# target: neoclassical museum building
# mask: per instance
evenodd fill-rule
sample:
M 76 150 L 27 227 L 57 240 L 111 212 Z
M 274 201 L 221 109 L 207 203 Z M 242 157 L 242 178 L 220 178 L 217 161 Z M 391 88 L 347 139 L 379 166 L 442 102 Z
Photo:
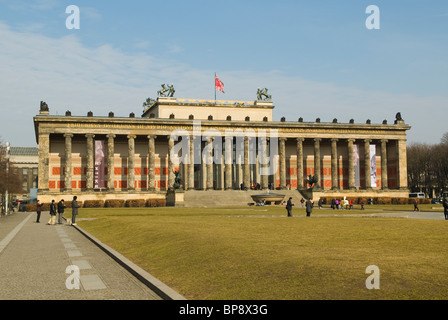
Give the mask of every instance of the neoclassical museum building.
M 104 199 L 143 199 L 165 197 L 168 190 L 175 189 L 182 193 L 201 190 L 214 190 L 213 195 L 224 194 L 230 190 L 244 190 L 239 192 L 253 192 L 263 190 L 296 190 L 308 187 L 307 180 L 311 175 L 317 178 L 315 189 L 318 194 L 399 197 L 407 197 L 406 131 L 411 128 L 401 118 L 399 112 L 393 121 L 374 124 L 368 120 L 363 123 L 340 123 L 336 118 L 331 122 L 321 122 L 319 118 L 309 122 L 301 118 L 273 120 L 274 104 L 270 101 L 239 101 L 180 99 L 173 97 L 159 97 L 150 104 L 139 118 L 132 113 L 127 117 L 115 117 L 113 111 L 106 115 L 94 115 L 92 111 L 85 115 L 72 115 L 70 111 L 63 115 L 52 115 L 47 104 L 42 101 L 39 114 L 34 117 L 36 139 L 39 147 L 38 184 L 38 197 L 44 202 L 63 196 L 68 199 L 76 194 L 81 200 Z M 183 198 L 179 196 L 178 201 L 182 205 Z

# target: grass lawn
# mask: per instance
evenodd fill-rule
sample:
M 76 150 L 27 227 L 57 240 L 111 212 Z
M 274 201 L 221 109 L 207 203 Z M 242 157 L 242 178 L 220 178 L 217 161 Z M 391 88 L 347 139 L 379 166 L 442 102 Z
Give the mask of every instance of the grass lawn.
M 448 221 L 398 218 L 363 217 L 358 213 L 371 213 L 354 209 L 349 216 L 326 216 L 334 211 L 314 209 L 312 218 L 306 218 L 304 209 L 293 208 L 294 218 L 287 218 L 285 207 L 243 207 L 238 208 L 122 208 L 80 209 L 78 220 L 80 226 L 189 299 L 266 299 L 270 300 L 297 299 L 448 299 Z M 380 271 L 380 290 L 366 290 L 366 268 L 370 265 L 377 265 Z M 394 210 L 412 211 L 413 205 L 393 206 Z M 375 206 L 375 210 L 391 210 L 386 207 Z M 427 205 L 429 210 L 436 205 Z

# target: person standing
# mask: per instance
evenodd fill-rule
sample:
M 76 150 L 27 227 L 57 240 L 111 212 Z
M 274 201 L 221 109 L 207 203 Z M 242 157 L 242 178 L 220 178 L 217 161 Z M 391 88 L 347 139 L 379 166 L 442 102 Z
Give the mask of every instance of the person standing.
M 40 218 L 42 210 L 42 206 L 43 206 L 41 202 L 39 201 L 41 200 L 37 200 L 36 209 L 37 216 L 36 223 L 40 223 Z
M 50 225 L 54 225 L 56 221 L 56 209 L 55 200 L 52 200 L 51 204 L 50 205 L 50 219 L 48 223 L 46 224 Z
M 418 207 L 418 201 L 416 198 L 414 201 L 414 211 L 420 211 Z
M 76 225 L 76 216 L 78 213 L 78 209 L 80 206 L 77 202 L 77 196 L 74 196 L 71 204 L 72 210 L 72 225 Z
M 310 217 L 311 213 L 312 213 L 313 203 L 312 199 L 307 199 L 305 206 L 306 206 L 306 216 L 309 217 Z
M 287 214 L 288 217 L 292 217 L 291 210 L 292 212 L 292 207 L 293 205 L 291 199 L 292 201 L 292 197 L 290 197 L 287 202 L 286 206 Z
M 445 220 L 448 220 L 448 197 L 444 199 L 443 204 L 444 212 Z
M 57 206 L 58 218 L 58 224 L 62 224 L 62 219 L 64 211 L 65 206 L 64 203 L 64 199 L 63 199 L 59 201 Z

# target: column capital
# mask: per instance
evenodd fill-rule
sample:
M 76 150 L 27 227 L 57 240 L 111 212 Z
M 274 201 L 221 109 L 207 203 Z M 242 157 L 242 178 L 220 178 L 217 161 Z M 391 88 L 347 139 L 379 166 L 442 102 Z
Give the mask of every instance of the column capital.
M 64 136 L 66 138 L 73 138 L 74 135 L 71 133 L 64 133 L 63 137 Z
M 373 141 L 370 139 L 364 139 L 364 140 L 365 143 L 369 143 Z
M 348 137 L 347 142 L 352 143 L 353 143 L 357 140 L 354 138 L 349 138 Z
M 331 142 L 337 142 L 340 140 L 337 138 L 333 138 L 332 137 Z
M 89 133 L 84 135 L 86 136 L 84 137 L 89 138 L 94 138 L 95 136 L 95 134 Z
M 285 137 L 280 137 L 278 138 L 280 142 L 281 140 L 283 142 L 287 140 L 287 138 Z
M 300 142 L 304 142 L 305 138 L 300 137 L 295 139 L 297 140 L 295 141 Z
M 156 139 L 157 137 L 157 135 L 148 135 L 147 138 L 150 139 Z
M 313 138 L 314 142 L 318 142 L 322 141 L 322 138 L 314 138 L 314 140 Z
M 381 143 L 387 143 L 388 141 L 388 139 L 381 139 L 381 141 L 380 139 Z
M 135 139 L 136 137 L 136 135 L 127 135 L 127 138 L 130 139 Z
M 106 138 L 113 139 L 117 136 L 114 134 L 107 134 L 106 136 L 108 137 Z

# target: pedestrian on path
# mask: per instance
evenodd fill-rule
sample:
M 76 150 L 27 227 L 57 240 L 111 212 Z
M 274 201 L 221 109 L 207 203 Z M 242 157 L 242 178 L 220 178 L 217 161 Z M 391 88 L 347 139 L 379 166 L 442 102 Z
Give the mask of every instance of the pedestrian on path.
M 54 225 L 56 222 L 56 209 L 55 200 L 52 200 L 51 204 L 50 205 L 50 219 L 47 224 L 50 225 Z
M 443 202 L 444 213 L 445 219 L 446 220 L 448 220 L 448 197 L 446 197 Z
M 78 209 L 80 206 L 77 202 L 77 196 L 74 196 L 71 204 L 72 208 L 72 225 L 76 225 L 76 216 L 78 213 Z
M 287 202 L 286 206 L 287 214 L 288 217 L 292 217 L 291 210 L 292 212 L 292 206 L 295 204 L 292 204 L 292 197 L 290 197 Z
M 39 201 L 41 200 L 37 200 L 36 209 L 37 216 L 36 223 L 40 223 L 40 218 L 42 210 L 42 206 L 43 206 L 41 202 Z
M 313 204 L 313 200 L 311 199 L 307 199 L 305 206 L 306 206 L 306 216 L 309 217 L 310 217 L 310 216 L 312 212 Z
M 416 198 L 414 201 L 414 213 L 416 211 L 420 211 L 418 207 L 418 201 Z
M 64 199 L 63 199 L 59 201 L 57 206 L 58 218 L 58 224 L 62 224 L 62 219 L 64 211 L 65 206 L 64 203 Z

